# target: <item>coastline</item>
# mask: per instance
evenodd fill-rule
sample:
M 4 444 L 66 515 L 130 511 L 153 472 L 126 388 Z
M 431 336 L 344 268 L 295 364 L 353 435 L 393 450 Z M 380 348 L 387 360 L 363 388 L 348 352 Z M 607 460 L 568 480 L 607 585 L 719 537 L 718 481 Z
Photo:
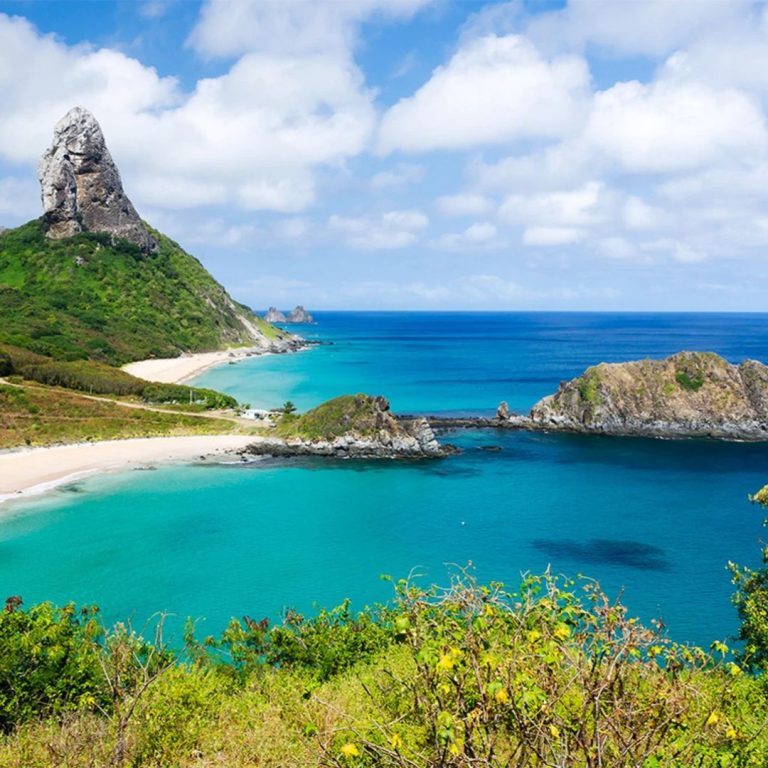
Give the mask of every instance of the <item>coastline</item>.
M 241 449 L 253 442 L 253 437 L 248 435 L 199 435 L 189 436 L 140 438 L 20 449 L 0 453 L 0 504 L 42 494 L 62 485 L 97 473 L 140 468 L 156 464 L 216 456 Z
M 122 370 L 134 376 L 153 382 L 179 384 L 185 383 L 197 377 L 209 369 L 226 363 L 239 361 L 252 356 L 264 356 L 272 353 L 259 348 L 248 347 L 210 352 L 189 354 L 173 358 L 155 358 L 133 362 L 122 366 Z

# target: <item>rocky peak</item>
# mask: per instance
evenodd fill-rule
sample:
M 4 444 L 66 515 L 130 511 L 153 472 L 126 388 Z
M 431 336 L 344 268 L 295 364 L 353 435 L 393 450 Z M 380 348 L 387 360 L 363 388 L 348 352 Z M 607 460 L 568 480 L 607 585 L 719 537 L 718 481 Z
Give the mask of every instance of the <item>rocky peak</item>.
M 70 237 L 84 231 L 107 233 L 129 241 L 146 251 L 154 251 L 157 245 L 142 223 L 134 207 L 124 192 L 119 172 L 109 152 L 100 126 L 91 113 L 81 107 L 74 107 L 55 125 L 53 143 L 41 159 L 38 168 L 44 211 L 48 226 L 47 236 L 53 239 Z
M 288 314 L 287 322 L 293 324 L 314 324 L 314 319 L 310 313 L 306 311 L 302 305 L 298 305 Z
M 286 323 L 286 317 L 283 313 L 273 306 L 271 306 L 268 310 L 264 317 L 265 321 L 271 323 Z

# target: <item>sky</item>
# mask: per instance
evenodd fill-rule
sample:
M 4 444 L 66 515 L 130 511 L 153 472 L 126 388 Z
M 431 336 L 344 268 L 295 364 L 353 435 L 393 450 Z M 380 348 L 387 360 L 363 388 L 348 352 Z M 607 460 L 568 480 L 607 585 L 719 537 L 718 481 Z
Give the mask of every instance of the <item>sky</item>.
M 74 105 L 88 108 L 100 123 L 129 197 L 144 218 L 193 253 L 236 298 L 255 308 L 305 306 L 318 309 L 701 311 L 765 311 L 768 257 L 768 6 L 745 0 L 515 0 L 504 2 L 433 0 L 56 0 L 0 1 L 0 226 L 15 226 L 41 214 L 36 163 L 51 142 L 54 124 Z

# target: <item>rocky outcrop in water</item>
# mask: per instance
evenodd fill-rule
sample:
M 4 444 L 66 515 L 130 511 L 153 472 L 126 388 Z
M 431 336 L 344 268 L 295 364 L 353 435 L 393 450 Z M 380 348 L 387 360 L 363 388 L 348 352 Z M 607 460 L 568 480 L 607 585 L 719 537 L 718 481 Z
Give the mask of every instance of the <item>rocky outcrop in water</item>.
M 531 427 L 589 433 L 666 437 L 704 437 L 747 440 L 768 440 L 768 366 L 751 359 L 735 366 L 713 353 L 681 352 L 663 360 L 645 360 L 614 364 L 601 364 L 588 369 L 582 376 L 561 385 L 555 394 L 544 398 L 533 407 L 530 416 Z
M 244 455 L 299 456 L 323 456 L 341 458 L 438 458 L 456 452 L 452 446 L 439 444 L 426 418 L 397 419 L 390 411 L 386 398 L 361 395 L 338 397 L 300 416 L 286 416 L 278 423 L 273 436 L 254 438 L 254 443 L 244 450 Z
M 271 323 L 286 323 L 286 315 L 274 307 L 270 307 L 264 316 L 264 321 Z
M 314 319 L 310 313 L 302 306 L 298 304 L 289 314 L 286 322 L 292 324 L 314 324 Z
M 53 239 L 67 238 L 84 231 L 105 233 L 127 240 L 147 252 L 156 250 L 156 243 L 144 226 L 133 205 L 124 192 L 119 172 L 108 150 L 100 126 L 91 113 L 80 107 L 74 107 L 55 125 L 53 143 L 43 156 L 37 169 L 42 189 L 42 200 L 47 226 L 47 236 Z

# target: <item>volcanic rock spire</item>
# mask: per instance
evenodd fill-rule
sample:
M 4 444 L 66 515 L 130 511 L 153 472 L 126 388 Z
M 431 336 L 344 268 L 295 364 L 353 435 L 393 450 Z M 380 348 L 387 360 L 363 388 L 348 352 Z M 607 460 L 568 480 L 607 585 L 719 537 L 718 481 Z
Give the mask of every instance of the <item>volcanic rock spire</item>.
M 124 192 L 118 170 L 107 148 L 101 128 L 91 113 L 80 107 L 74 107 L 55 126 L 53 144 L 42 157 L 38 167 L 38 173 L 42 189 L 42 202 L 48 226 L 47 236 L 53 239 L 62 239 L 83 232 L 103 232 L 129 241 L 148 252 L 156 249 L 156 243 L 146 229 L 132 204 Z

